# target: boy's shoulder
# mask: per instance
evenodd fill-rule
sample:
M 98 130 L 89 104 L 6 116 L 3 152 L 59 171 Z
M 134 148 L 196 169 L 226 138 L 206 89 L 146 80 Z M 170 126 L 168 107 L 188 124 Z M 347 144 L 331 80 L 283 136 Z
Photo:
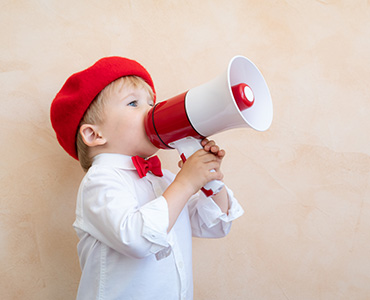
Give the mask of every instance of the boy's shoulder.
M 130 170 L 126 170 L 115 167 L 108 165 L 98 164 L 100 165 L 95 165 L 91 166 L 85 175 L 82 180 L 81 185 L 87 187 L 94 185 L 101 186 L 127 185 L 131 185 L 135 182 L 133 176 L 130 176 Z

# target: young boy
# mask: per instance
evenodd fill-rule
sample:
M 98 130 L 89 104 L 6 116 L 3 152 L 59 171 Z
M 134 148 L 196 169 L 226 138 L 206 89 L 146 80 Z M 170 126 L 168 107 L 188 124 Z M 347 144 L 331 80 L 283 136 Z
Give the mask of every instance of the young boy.
M 144 128 L 144 118 L 155 102 L 155 91 L 152 79 L 144 67 L 135 61 L 120 57 L 105 57 L 90 67 L 69 77 L 51 104 L 51 121 L 59 142 L 69 154 L 80 162 L 86 173 L 79 188 L 74 226 L 79 238 L 78 251 L 82 272 L 77 299 L 193 299 L 192 266 L 192 236 L 211 238 L 224 237 L 230 230 L 232 220 L 243 214 L 243 210 L 229 189 L 225 188 L 209 199 L 197 191 L 210 180 L 221 180 L 223 176 L 219 168 L 225 153 L 212 141 L 202 140 L 203 149 L 196 152 L 183 164 L 179 164 L 181 169 L 176 176 L 166 170 L 161 171 L 158 158 L 152 156 L 159 150 L 149 141 Z M 146 173 L 149 166 L 154 168 Z M 140 168 L 140 161 L 145 167 Z

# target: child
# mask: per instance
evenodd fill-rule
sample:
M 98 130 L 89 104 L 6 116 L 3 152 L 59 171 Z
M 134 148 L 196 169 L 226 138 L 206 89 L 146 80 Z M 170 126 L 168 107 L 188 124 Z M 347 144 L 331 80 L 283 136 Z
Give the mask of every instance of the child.
M 51 104 L 51 121 L 59 142 L 66 152 L 79 161 L 86 172 L 79 188 L 74 226 L 79 238 L 78 251 L 82 272 L 77 299 L 193 299 L 192 264 L 192 236 L 211 238 L 224 237 L 230 230 L 232 221 L 243 214 L 243 210 L 229 189 L 225 188 L 209 199 L 197 191 L 210 180 L 221 180 L 223 176 L 219 168 L 225 153 L 212 141 L 202 140 L 203 149 L 196 152 L 183 164 L 179 164 L 181 169 L 176 176 L 166 170 L 161 171 L 158 158 L 152 156 L 159 150 L 152 145 L 145 133 L 144 124 L 145 116 L 156 100 L 153 82 L 145 68 L 135 61 L 120 57 L 105 57 L 90 67 L 69 77 Z M 149 167 L 154 168 L 147 173 Z

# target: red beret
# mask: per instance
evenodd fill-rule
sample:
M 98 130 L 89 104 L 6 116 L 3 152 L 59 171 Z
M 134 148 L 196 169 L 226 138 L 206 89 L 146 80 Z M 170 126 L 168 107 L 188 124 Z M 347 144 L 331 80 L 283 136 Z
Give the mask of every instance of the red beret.
M 51 105 L 50 114 L 52 126 L 56 133 L 57 139 L 66 152 L 74 158 L 78 160 L 76 148 L 76 139 L 78 127 L 83 116 L 90 104 L 100 92 L 109 84 L 120 77 L 134 75 L 142 78 L 150 85 L 155 96 L 155 88 L 151 77 L 147 70 L 140 64 L 136 61 L 121 57 L 107 57 L 101 59 L 90 67 L 69 77 L 54 99 Z

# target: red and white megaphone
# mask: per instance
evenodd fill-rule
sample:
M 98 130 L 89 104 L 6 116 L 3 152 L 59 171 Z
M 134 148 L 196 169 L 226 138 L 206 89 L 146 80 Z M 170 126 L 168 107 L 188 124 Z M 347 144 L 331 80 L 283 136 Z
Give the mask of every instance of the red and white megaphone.
M 145 130 L 150 140 L 157 148 L 166 149 L 177 149 L 183 161 L 196 151 L 202 148 L 200 142 L 203 138 L 208 137 L 219 132 L 235 128 L 246 127 L 261 131 L 267 130 L 271 126 L 273 115 L 273 107 L 268 87 L 262 75 L 256 66 L 244 56 L 235 56 L 229 63 L 227 71 L 216 78 L 208 82 L 167 100 L 158 103 L 150 110 L 145 120 Z M 213 180 L 201 189 L 208 196 L 218 193 L 224 185 L 221 181 Z

